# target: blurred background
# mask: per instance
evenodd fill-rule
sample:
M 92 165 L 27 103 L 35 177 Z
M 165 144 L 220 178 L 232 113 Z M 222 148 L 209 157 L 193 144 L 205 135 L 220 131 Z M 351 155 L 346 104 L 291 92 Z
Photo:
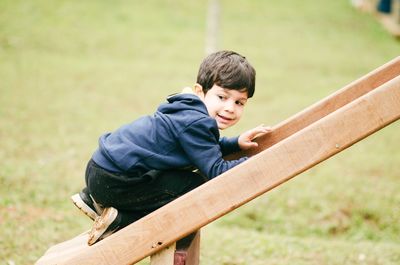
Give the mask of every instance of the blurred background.
M 355 1 L 343 0 L 301 1 L 225 0 L 197 1 L 193 0 L 103 1 L 0 0 L 0 264 L 32 264 L 52 245 L 70 238 L 90 228 L 91 222 L 74 207 L 69 198 L 83 187 L 86 163 L 96 148 L 99 136 L 154 110 L 167 96 L 195 83 L 200 62 L 209 50 L 230 49 L 245 55 L 257 70 L 256 95 L 251 99 L 239 124 L 222 134 L 232 136 L 258 124 L 275 125 L 399 55 L 400 44 L 396 36 L 382 24 L 375 10 L 377 1 L 368 2 L 373 9 L 364 9 Z M 400 264 L 400 150 L 399 121 L 323 163 L 202 229 L 201 264 L 243 265 L 248 264 Z

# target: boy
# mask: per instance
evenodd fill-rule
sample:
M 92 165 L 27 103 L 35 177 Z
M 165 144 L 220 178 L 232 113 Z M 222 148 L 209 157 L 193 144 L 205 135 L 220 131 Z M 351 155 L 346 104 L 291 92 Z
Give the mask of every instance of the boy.
M 255 87 L 255 70 L 243 56 L 231 51 L 220 51 L 210 55 L 202 61 L 194 89 L 186 88 L 179 94 L 172 95 L 167 98 L 168 103 L 161 104 L 154 115 L 143 117 L 99 138 L 99 145 L 88 164 L 85 178 L 87 187 L 72 197 L 74 204 L 95 221 L 89 235 L 88 245 L 90 245 L 137 220 L 191 190 L 246 160 L 246 157 L 231 161 L 223 160 L 224 155 L 257 146 L 253 139 L 270 131 L 268 127 L 259 126 L 233 138 L 219 137 L 219 131 L 231 127 L 239 121 L 248 99 L 253 96 Z M 197 168 L 199 172 L 192 171 Z

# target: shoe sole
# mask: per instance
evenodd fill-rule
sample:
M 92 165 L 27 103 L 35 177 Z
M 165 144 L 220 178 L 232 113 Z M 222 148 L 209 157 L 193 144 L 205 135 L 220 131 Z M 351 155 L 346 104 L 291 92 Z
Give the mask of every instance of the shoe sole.
M 88 246 L 92 245 L 98 241 L 110 235 L 115 231 L 119 228 L 118 227 L 112 231 L 106 232 L 109 226 L 113 223 L 116 218 L 118 214 L 118 212 L 115 208 L 111 207 L 107 207 L 109 208 L 105 208 L 101 216 L 97 217 L 90 232 L 89 231 Z
M 83 213 L 93 220 L 95 220 L 98 216 L 98 214 L 89 207 L 82 199 L 78 193 L 70 197 L 75 206 L 80 209 Z

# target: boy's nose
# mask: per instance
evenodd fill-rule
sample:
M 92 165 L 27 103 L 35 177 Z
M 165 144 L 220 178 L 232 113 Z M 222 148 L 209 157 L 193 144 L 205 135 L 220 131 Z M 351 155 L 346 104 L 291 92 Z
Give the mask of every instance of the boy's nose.
M 227 102 L 225 105 L 225 110 L 229 112 L 234 112 L 234 102 Z

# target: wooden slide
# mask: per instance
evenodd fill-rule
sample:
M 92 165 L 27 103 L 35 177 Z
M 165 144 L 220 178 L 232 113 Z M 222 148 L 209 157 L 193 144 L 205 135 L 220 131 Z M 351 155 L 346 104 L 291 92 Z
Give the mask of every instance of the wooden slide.
M 301 112 L 274 127 L 273 132 L 259 139 L 259 149 L 230 156 L 247 155 L 253 156 L 243 163 L 210 181 L 90 247 L 87 244 L 87 232 L 70 240 L 51 247 L 37 262 L 36 265 L 75 264 L 93 265 L 112 264 L 133 264 L 148 256 L 152 255 L 211 222 L 244 204 L 341 151 L 400 118 L 400 56 Z

